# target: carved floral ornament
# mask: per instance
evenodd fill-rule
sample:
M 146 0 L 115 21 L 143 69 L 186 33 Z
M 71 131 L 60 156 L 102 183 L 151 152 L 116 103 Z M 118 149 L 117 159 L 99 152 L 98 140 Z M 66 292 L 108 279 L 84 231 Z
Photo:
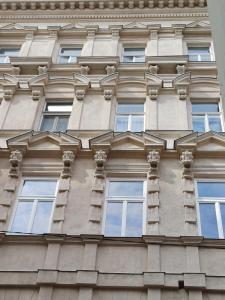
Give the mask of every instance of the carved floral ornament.
M 66 178 L 71 177 L 71 170 L 72 164 L 75 158 L 75 155 L 73 151 L 64 151 L 63 154 L 62 158 L 63 164 L 63 169 L 61 175 L 62 178 Z
M 18 150 L 13 150 L 10 155 L 9 161 L 10 165 L 9 174 L 10 177 L 18 177 L 23 157 L 23 155 L 22 151 Z
M 122 9 L 151 8 L 149 9 L 158 8 L 174 8 L 176 7 L 181 8 L 188 7 L 190 8 L 201 7 L 203 8 L 207 6 L 206 0 L 186 0 L 188 1 L 180 0 L 162 0 L 158 1 L 154 0 L 145 1 L 129 0 L 131 1 L 111 0 L 101 0 L 83 1 L 77 0 L 69 1 L 65 0 L 59 1 L 54 0 L 50 1 L 39 1 L 35 0 L 27 1 L 22 1 L 16 0 L 12 2 L 6 1 L 0 4 L 0 8 L 3 10 L 20 10 L 18 9 L 27 10 L 44 10 L 48 9 L 53 10 L 78 9 L 82 10 L 87 9 L 93 10 L 98 9 L 112 9 L 117 8 Z

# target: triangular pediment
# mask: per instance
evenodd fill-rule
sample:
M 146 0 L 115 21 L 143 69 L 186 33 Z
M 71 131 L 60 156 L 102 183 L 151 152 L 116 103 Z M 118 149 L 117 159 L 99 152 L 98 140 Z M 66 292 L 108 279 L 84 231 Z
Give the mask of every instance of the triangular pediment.
M 118 78 L 118 73 L 113 73 L 115 74 L 111 74 L 106 76 L 101 79 L 99 83 L 101 84 L 99 85 L 103 87 L 106 86 L 115 86 L 117 82 Z
M 7 30 L 19 30 L 24 29 L 24 26 L 23 26 L 19 24 L 13 23 L 9 23 L 11 24 L 4 25 L 0 27 L 0 29 Z
M 109 132 L 109 133 L 103 135 L 95 138 L 90 141 L 90 147 L 95 150 L 98 149 L 102 149 L 114 151 L 146 151 L 152 149 L 157 149 L 161 150 L 165 148 L 165 146 L 166 142 L 163 140 L 159 138 L 152 135 L 146 133 L 142 133 L 138 134 L 139 133 L 126 132 L 118 134 L 118 133 Z
M 80 29 L 84 29 L 86 28 L 82 25 L 78 23 L 74 24 L 76 23 L 71 23 L 69 24 L 68 24 L 64 26 L 61 27 L 61 30 L 73 30 Z
M 162 85 L 162 79 L 160 77 L 149 72 L 146 72 L 145 75 L 145 79 L 147 83 L 147 85 L 154 86 L 156 86 L 161 87 Z
M 205 21 L 201 20 L 202 21 L 197 21 L 190 23 L 185 27 L 190 28 L 197 28 L 195 27 L 200 28 L 208 28 L 210 27 L 210 23 L 209 21 Z
M 146 25 L 138 22 L 134 22 L 127 24 L 122 27 L 125 29 L 146 29 L 147 27 Z
M 177 86 L 186 86 L 190 84 L 191 76 L 191 74 L 190 73 L 186 73 L 184 74 L 183 74 L 179 76 L 174 79 L 174 85 Z
M 211 131 L 199 135 L 196 133 L 189 135 L 180 139 L 175 142 L 176 148 L 181 151 L 186 149 L 191 149 L 196 152 L 213 153 L 217 154 L 216 153 L 216 152 L 220 153 L 223 152 L 225 156 L 225 135 Z
M 64 133 L 41 132 L 36 133 L 32 131 L 26 133 L 12 138 L 7 140 L 7 144 L 10 149 L 16 149 L 25 151 L 58 151 L 71 150 L 75 151 L 81 148 L 81 141 L 74 137 Z

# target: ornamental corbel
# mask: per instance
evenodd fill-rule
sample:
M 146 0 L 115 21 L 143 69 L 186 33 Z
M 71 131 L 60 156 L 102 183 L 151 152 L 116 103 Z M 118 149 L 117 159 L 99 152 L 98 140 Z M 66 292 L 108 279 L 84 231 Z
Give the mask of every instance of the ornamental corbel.
M 41 75 L 49 73 L 48 72 L 48 67 L 46 66 L 38 66 L 38 74 Z
M 115 73 L 116 73 L 116 67 L 115 66 L 107 65 L 105 69 L 107 74 L 107 75 L 111 75 Z
M 105 100 L 111 100 L 113 96 L 113 90 L 111 89 L 108 89 L 104 90 L 104 96 Z
M 71 170 L 72 164 L 75 158 L 75 155 L 73 151 L 64 151 L 63 154 L 62 158 L 63 162 L 63 169 L 61 173 L 61 177 L 64 178 L 72 177 L 71 176 Z
M 193 155 L 192 151 L 188 150 L 183 150 L 181 154 L 180 159 L 182 165 L 183 171 L 183 178 L 192 178 L 192 167 L 194 158 Z
M 10 165 L 9 174 L 10 177 L 19 177 L 19 174 L 23 157 L 23 152 L 19 150 L 15 150 L 11 152 L 9 161 Z
M 104 177 L 104 167 L 107 160 L 107 152 L 104 150 L 97 150 L 94 156 L 95 164 L 96 162 L 95 176 L 99 178 L 100 177 Z
M 177 65 L 176 70 L 177 70 L 177 74 L 181 75 L 186 73 L 187 68 L 186 65 Z
M 79 90 L 81 89 L 77 90 L 76 91 L 75 93 L 77 100 L 82 101 L 84 100 L 85 94 L 85 90 Z
M 90 67 L 89 66 L 85 66 L 81 65 L 80 70 L 81 74 L 84 75 L 88 75 L 90 71 Z
M 158 98 L 158 96 L 159 88 L 154 87 L 156 88 L 149 87 L 148 94 L 149 92 L 149 96 L 151 100 L 157 100 Z
M 33 86 L 32 89 L 31 94 L 32 92 L 32 97 L 33 101 L 39 101 L 44 94 L 44 91 L 43 87 Z
M 15 87 L 5 87 L 4 90 L 3 96 L 4 100 L 9 101 L 12 99 L 16 89 Z
M 187 99 L 188 91 L 187 87 L 180 87 L 182 88 L 178 88 L 177 91 L 177 92 L 179 96 L 179 100 L 186 100 Z
M 151 74 L 158 74 L 159 70 L 159 65 L 149 65 L 148 69 Z
M 153 150 L 149 151 L 149 152 L 147 156 L 147 162 L 148 162 L 150 167 L 149 172 L 150 175 L 157 175 L 158 173 L 158 168 L 160 161 L 160 152 L 157 150 Z

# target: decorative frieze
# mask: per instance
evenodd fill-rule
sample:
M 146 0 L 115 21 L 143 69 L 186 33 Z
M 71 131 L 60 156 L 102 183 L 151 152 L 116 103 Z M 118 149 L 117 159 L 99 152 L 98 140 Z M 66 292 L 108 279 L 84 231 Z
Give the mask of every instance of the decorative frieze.
M 150 150 L 147 156 L 147 162 L 149 163 L 148 182 L 148 192 L 147 207 L 148 205 L 147 219 L 149 226 L 149 234 L 158 234 L 159 232 L 158 223 L 159 225 L 159 190 L 160 192 L 159 185 L 159 181 L 158 168 L 160 161 L 160 152 L 157 150 Z

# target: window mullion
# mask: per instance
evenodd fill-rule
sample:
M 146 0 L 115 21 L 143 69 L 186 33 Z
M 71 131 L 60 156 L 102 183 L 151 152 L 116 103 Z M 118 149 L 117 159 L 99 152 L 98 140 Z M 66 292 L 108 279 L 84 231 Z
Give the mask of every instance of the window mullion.
M 36 212 L 37 208 L 38 201 L 39 200 L 35 199 L 32 201 L 33 203 L 31 214 L 29 223 L 28 228 L 28 232 L 32 232 L 32 229 L 33 225 Z
M 210 130 L 209 125 L 208 119 L 208 115 L 206 113 L 205 115 L 205 130 L 206 132 Z
M 219 238 L 224 238 L 223 226 L 222 222 L 221 213 L 220 207 L 220 203 L 217 201 L 215 205 L 216 209 L 217 224 L 218 228 Z
M 126 225 L 127 209 L 127 200 L 124 200 L 123 203 L 122 218 L 122 225 L 121 232 L 121 236 L 125 236 L 126 232 Z

